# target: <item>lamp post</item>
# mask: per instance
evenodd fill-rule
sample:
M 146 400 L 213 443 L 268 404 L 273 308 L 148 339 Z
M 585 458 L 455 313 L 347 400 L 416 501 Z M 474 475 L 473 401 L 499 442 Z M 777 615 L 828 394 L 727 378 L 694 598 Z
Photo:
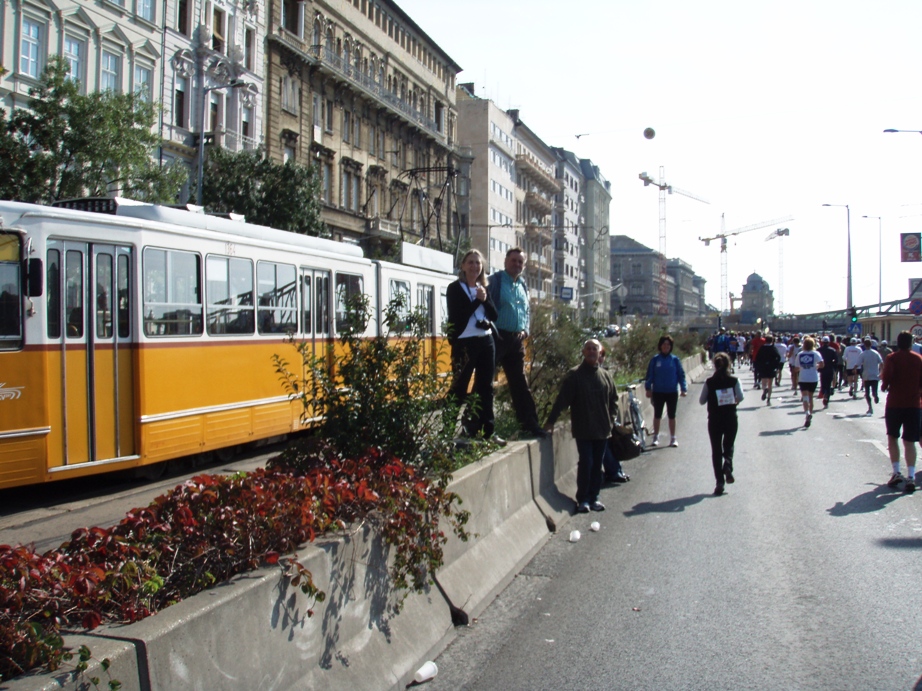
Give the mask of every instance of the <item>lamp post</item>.
M 215 85 L 203 88 L 202 93 L 198 148 L 197 183 L 197 205 L 202 207 L 203 192 L 202 188 L 203 182 L 204 138 L 207 107 L 207 96 L 209 92 L 220 89 L 229 88 L 235 89 L 248 86 L 246 81 L 235 79 L 226 84 Z
M 879 216 L 864 215 L 863 218 L 870 219 L 877 219 L 879 228 L 878 236 L 879 244 L 878 251 L 879 249 L 879 298 L 878 313 L 882 312 L 882 218 Z
M 846 208 L 847 216 L 847 303 L 846 307 L 850 309 L 853 305 L 852 296 L 852 264 L 851 245 L 850 222 L 850 210 L 849 205 L 835 204 L 823 204 L 824 207 L 835 207 Z

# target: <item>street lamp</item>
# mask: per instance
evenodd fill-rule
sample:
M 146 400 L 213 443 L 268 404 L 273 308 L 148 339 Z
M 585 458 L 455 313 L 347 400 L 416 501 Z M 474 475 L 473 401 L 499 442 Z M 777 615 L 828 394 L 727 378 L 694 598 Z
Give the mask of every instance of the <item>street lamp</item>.
M 853 305 L 852 298 L 852 264 L 851 245 L 850 222 L 850 210 L 849 205 L 833 204 L 823 204 L 824 207 L 835 207 L 846 208 L 847 214 L 847 303 L 846 307 L 850 309 Z
M 863 218 L 870 219 L 877 219 L 879 223 L 879 231 L 878 235 L 879 245 L 879 297 L 878 313 L 882 312 L 882 218 L 879 216 L 874 216 L 864 215 Z
M 197 184 L 197 205 L 202 207 L 203 199 L 203 172 L 204 144 L 205 126 L 207 106 L 207 96 L 209 92 L 220 89 L 229 88 L 235 89 L 248 86 L 247 82 L 239 79 L 235 79 L 228 83 L 206 87 L 202 88 L 202 97 L 198 147 Z
M 883 130 L 884 133 L 917 133 L 922 134 L 922 130 L 917 131 L 915 130 L 888 129 L 887 129 Z

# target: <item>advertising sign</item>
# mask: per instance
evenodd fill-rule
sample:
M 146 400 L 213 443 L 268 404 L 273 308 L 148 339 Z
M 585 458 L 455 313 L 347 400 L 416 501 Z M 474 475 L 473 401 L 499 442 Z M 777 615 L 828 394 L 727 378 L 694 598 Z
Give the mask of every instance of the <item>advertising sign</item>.
M 922 261 L 922 252 L 920 252 L 920 246 L 922 246 L 922 234 L 918 233 L 901 233 L 901 262 L 917 262 Z

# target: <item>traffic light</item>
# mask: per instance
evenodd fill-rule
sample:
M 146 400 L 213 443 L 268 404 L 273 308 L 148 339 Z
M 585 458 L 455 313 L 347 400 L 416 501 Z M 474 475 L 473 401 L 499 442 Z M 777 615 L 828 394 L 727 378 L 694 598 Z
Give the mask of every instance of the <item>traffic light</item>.
M 619 308 L 619 315 L 624 315 L 626 311 L 626 305 L 620 303 Z
M 850 310 L 850 320 L 852 324 L 856 323 L 858 322 L 857 309 L 853 307 Z
M 824 332 L 828 331 L 828 323 L 826 319 L 823 319 L 822 324 L 822 329 Z

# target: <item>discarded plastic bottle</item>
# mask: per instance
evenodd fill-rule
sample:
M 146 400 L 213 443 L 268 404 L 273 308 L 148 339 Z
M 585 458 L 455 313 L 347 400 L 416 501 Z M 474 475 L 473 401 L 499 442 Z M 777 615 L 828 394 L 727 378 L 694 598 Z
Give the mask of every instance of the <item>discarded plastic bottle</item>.
M 417 683 L 421 683 L 426 682 L 432 679 L 437 675 L 438 671 L 436 663 L 432 661 L 427 661 L 418 669 L 414 676 L 414 681 Z

